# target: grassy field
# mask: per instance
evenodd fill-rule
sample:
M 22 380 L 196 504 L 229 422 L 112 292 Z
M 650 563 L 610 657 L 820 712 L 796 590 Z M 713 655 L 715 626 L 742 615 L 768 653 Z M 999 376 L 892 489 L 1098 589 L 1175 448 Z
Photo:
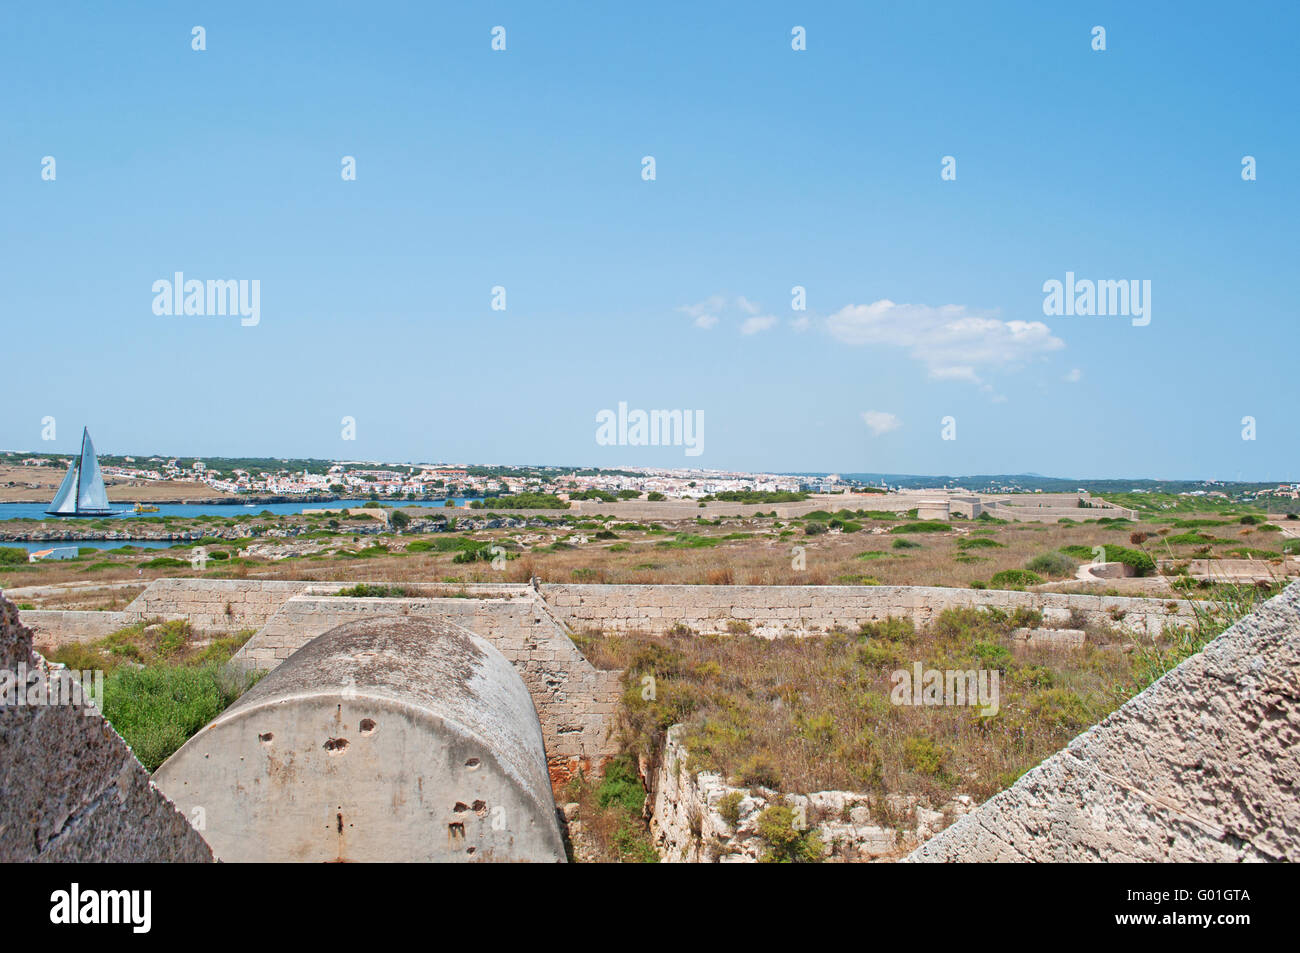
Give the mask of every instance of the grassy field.
M 109 550 L 86 550 L 74 561 L 28 565 L 24 552 L 0 548 L 0 583 L 7 588 L 72 581 L 127 582 L 181 574 L 219 578 L 284 578 L 365 582 L 521 582 L 535 575 L 544 581 L 639 584 L 886 585 L 1015 588 L 1068 580 L 1101 546 L 1112 560 L 1127 553 L 1149 566 L 1164 562 L 1164 575 L 1148 571 L 1146 578 L 1079 584 L 1078 590 L 1171 595 L 1178 572 L 1194 559 L 1254 559 L 1282 576 L 1285 556 L 1300 553 L 1300 519 L 1265 523 L 1260 513 L 1227 513 L 1223 509 L 1161 515 L 1147 514 L 1137 521 L 1105 519 L 1059 523 L 1003 523 L 994 519 L 932 523 L 903 514 L 842 511 L 815 513 L 797 520 L 769 517 L 630 522 L 609 518 L 546 514 L 544 526 L 467 530 L 464 517 L 446 533 L 362 533 L 361 527 L 379 527 L 374 520 L 322 515 L 176 518 L 154 520 L 157 531 L 214 534 L 252 529 L 257 537 L 229 541 L 213 535 L 166 550 L 135 550 L 128 544 Z M 240 556 L 249 543 L 281 549 L 272 557 Z M 189 567 L 194 546 L 204 546 L 209 560 L 202 571 Z
M 625 764 L 640 756 L 654 760 L 669 725 L 685 724 L 690 770 L 720 771 L 732 784 L 792 793 L 838 790 L 871 793 L 876 822 L 891 827 L 888 795 L 917 796 L 936 806 L 961 793 L 982 803 L 1195 652 L 1277 588 L 1241 587 L 1224 592 L 1186 628 L 1168 632 L 1157 645 L 1139 646 L 1116 632 L 1093 627 L 1085 648 L 1067 651 L 1016 647 L 1008 637 L 1014 627 L 1038 624 L 1036 613 L 948 609 L 920 632 L 907 620 L 892 619 L 821 637 L 769 640 L 746 635 L 741 621 L 725 636 L 656 636 L 587 632 L 576 639 L 588 658 L 602 668 L 624 669 L 620 725 Z M 893 674 L 919 662 L 924 669 L 998 672 L 998 703 L 995 715 L 973 706 L 898 704 Z M 622 798 L 594 799 L 590 786 L 574 782 L 580 817 L 598 859 L 636 861 L 646 830 L 630 807 L 645 792 L 621 789 Z

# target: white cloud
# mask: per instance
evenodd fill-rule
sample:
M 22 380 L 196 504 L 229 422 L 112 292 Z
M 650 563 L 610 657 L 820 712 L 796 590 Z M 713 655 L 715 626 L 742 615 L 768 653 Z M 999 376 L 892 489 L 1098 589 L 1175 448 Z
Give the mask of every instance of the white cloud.
M 810 317 L 806 315 L 801 315 L 790 322 L 792 328 L 797 332 L 801 333 L 806 331 L 810 328 L 812 323 Z
M 695 327 L 707 330 L 715 326 L 719 319 L 718 315 L 726 306 L 726 302 L 722 295 L 715 295 L 695 304 L 679 306 L 676 310 L 693 318 Z
M 743 296 L 738 296 L 730 299 L 720 294 L 711 296 L 697 303 L 679 306 L 675 310 L 692 318 L 695 327 L 706 330 L 716 327 L 723 318 L 740 319 L 740 330 L 742 334 L 749 335 L 768 330 L 778 323 L 778 318 L 761 314 L 761 305 Z
M 1063 379 L 1067 382 L 1072 383 L 1077 383 L 1082 380 L 1083 374 L 1080 368 L 1073 368 L 1067 373 Z
M 829 317 L 826 325 L 833 337 L 849 345 L 898 347 L 925 365 L 932 378 L 980 382 L 981 369 L 1014 367 L 1064 347 L 1064 341 L 1053 336 L 1049 328 L 1040 321 L 1006 321 L 993 316 L 975 313 L 961 305 L 928 306 L 896 303 L 883 299 L 868 305 L 849 305 Z
M 879 436 L 887 432 L 897 429 L 901 426 L 901 421 L 893 414 L 879 411 L 870 410 L 862 412 L 861 417 L 874 436 Z

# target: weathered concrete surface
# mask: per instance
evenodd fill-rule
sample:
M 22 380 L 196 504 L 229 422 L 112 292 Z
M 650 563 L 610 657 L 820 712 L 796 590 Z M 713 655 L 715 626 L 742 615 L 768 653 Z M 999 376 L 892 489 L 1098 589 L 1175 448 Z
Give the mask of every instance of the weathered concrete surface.
M 909 856 L 914 861 L 1300 861 L 1300 583 L 1295 583 L 1066 747 Z
M 150 781 L 148 773 L 97 710 L 80 705 L 17 705 L 15 697 L 4 696 L 0 706 L 0 862 L 40 861 L 121 862 L 210 862 L 213 855 L 201 836 Z M 32 648 L 32 632 L 20 623 L 14 604 L 0 597 L 0 667 L 14 678 L 22 667 L 46 685 L 71 679 L 59 669 L 52 669 Z
M 357 598 L 336 596 L 337 584 L 327 589 L 328 595 L 312 591 L 290 597 L 236 656 L 233 663 L 244 668 L 270 671 L 321 633 L 359 618 L 394 615 L 415 619 L 447 620 L 465 627 L 488 642 L 515 666 L 527 687 L 540 720 L 553 778 L 559 782 L 579 770 L 589 771 L 617 753 L 615 721 L 621 687 L 619 672 L 598 670 L 588 662 L 530 586 L 474 587 L 469 598 Z
M 203 809 L 206 837 L 222 861 L 563 861 L 565 854 L 552 797 L 541 730 L 527 689 L 511 664 L 485 640 L 445 620 L 380 615 L 349 622 L 318 637 L 290 657 L 172 756 L 155 774 L 155 782 L 186 810 Z

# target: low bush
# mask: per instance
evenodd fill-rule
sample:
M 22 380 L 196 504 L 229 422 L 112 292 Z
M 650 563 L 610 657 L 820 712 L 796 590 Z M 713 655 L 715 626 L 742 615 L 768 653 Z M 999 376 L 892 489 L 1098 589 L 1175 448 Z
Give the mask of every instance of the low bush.
M 1030 585 L 1034 585 L 1043 582 L 1043 578 L 1036 573 L 1028 570 L 1013 570 L 1000 571 L 991 577 L 990 584 L 993 588 L 1018 590 Z
M 1062 552 L 1050 552 L 1039 555 L 1028 561 L 1025 566 L 1026 570 L 1043 576 L 1060 578 L 1073 576 L 1076 570 L 1076 561 Z
M 933 533 L 950 532 L 952 528 L 951 524 L 940 521 L 927 521 L 924 520 L 910 523 L 904 523 L 893 527 L 888 531 L 892 534 L 919 533 Z

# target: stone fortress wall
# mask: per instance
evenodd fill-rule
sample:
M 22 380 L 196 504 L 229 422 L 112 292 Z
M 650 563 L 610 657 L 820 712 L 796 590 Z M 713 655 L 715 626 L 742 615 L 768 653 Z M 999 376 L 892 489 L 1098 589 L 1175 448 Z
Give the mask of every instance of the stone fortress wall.
M 1297 859 L 1300 830 L 1300 590 L 1298 582 L 993 799 L 918 848 L 913 860 L 1175 859 L 1180 860 Z M 807 635 L 894 615 L 924 623 L 949 606 L 1041 609 L 1048 632 L 1091 621 L 1124 628 L 1140 638 L 1192 619 L 1192 606 L 1176 601 L 1047 593 L 900 587 L 825 587 L 514 585 L 419 586 L 409 599 L 361 599 L 337 596 L 344 583 L 172 579 L 156 581 L 121 613 L 94 613 L 124 624 L 154 617 L 187 618 L 198 628 L 218 632 L 258 629 L 239 655 L 240 664 L 272 669 L 313 637 L 346 622 L 388 616 L 450 621 L 473 631 L 516 667 L 539 714 L 552 781 L 614 753 L 620 674 L 595 670 L 578 652 L 568 633 L 591 627 L 652 634 L 683 626 L 700 633 L 726 632 L 730 620 L 748 621 L 755 633 L 772 637 Z M 0 811 L 0 859 L 210 859 L 206 845 L 164 797 L 103 718 L 56 709 L 0 711 L 0 757 L 8 800 Z M 0 602 L 0 645 L 8 666 L 40 663 L 11 603 Z M 35 619 L 46 641 L 97 636 L 70 630 L 85 613 L 23 612 Z
M 1040 609 L 1046 625 L 1058 629 L 1072 622 L 1112 626 L 1148 638 L 1158 635 L 1166 625 L 1191 622 L 1194 613 L 1187 601 L 1020 591 L 897 586 L 759 586 L 542 584 L 539 589 L 556 614 L 573 630 L 602 628 L 663 634 L 681 625 L 700 633 L 726 633 L 728 620 L 746 621 L 755 634 L 771 637 L 829 632 L 833 627 L 856 628 L 861 624 L 893 616 L 910 618 L 919 626 L 927 624 L 941 611 L 952 608 Z
M 383 614 L 454 621 L 485 639 L 519 670 L 538 711 L 553 777 L 561 779 L 617 754 L 616 724 L 621 673 L 598 670 L 585 659 L 569 637 L 569 632 L 601 628 L 660 635 L 683 627 L 701 633 L 727 633 L 729 623 L 746 622 L 754 634 L 766 637 L 807 636 L 898 615 L 926 625 L 942 609 L 962 607 L 1030 608 L 1042 611 L 1046 628 L 1061 629 L 1096 623 L 1122 628 L 1139 637 L 1154 638 L 1166 624 L 1189 622 L 1192 613 L 1187 603 L 1135 598 L 919 587 L 807 586 L 639 586 L 528 584 L 405 585 L 418 594 L 410 598 L 358 598 L 337 596 L 344 583 L 176 578 L 155 580 L 123 611 L 108 613 L 25 612 L 41 645 L 97 638 L 125 625 L 153 618 L 186 619 L 201 632 L 257 631 L 233 659 L 240 667 L 270 671 L 318 635 L 344 623 Z M 82 616 L 103 616 L 87 627 Z
M 151 781 L 148 773 L 124 742 L 97 710 L 79 705 L 5 704 L 0 707 L 0 844 L 0 862 L 59 861 L 98 862 L 210 862 L 213 855 L 201 836 Z M 32 631 L 21 624 L 14 604 L 0 597 L 0 669 L 10 673 L 33 672 L 46 684 L 71 681 L 68 675 L 50 667 L 32 649 Z

